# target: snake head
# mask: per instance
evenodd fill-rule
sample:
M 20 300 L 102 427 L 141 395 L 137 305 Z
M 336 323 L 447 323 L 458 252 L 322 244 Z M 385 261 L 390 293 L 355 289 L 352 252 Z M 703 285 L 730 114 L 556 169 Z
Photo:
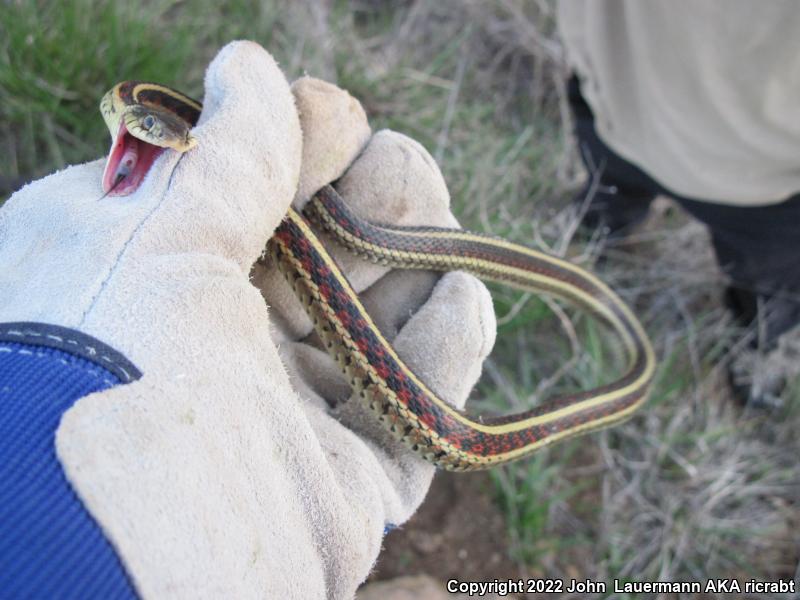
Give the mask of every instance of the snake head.
M 100 109 L 112 137 L 112 146 L 107 162 L 102 181 L 104 192 L 111 196 L 128 195 L 136 190 L 159 155 L 168 148 L 184 153 L 198 144 L 191 134 L 191 128 L 198 119 L 201 107 L 197 102 L 165 86 L 133 81 L 127 81 L 118 84 L 106 93 L 100 104 Z
M 121 118 L 129 134 L 142 141 L 163 148 L 171 148 L 179 152 L 186 152 L 197 144 L 196 140 L 191 134 L 191 127 L 185 120 L 166 110 L 154 107 L 139 105 L 126 107 Z
M 124 107 L 117 118 L 118 128 L 113 138 L 112 148 L 108 158 L 102 181 L 104 192 L 112 196 L 128 195 L 136 190 L 159 155 L 168 147 L 183 153 L 189 150 L 198 143 L 190 132 L 190 125 L 182 119 L 167 111 L 154 107 L 135 105 Z

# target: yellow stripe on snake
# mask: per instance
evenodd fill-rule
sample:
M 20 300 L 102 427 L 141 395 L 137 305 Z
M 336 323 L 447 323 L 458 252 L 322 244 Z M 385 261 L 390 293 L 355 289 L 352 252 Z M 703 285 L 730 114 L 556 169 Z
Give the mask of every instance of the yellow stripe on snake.
M 408 228 L 368 223 L 354 215 L 332 186 L 325 186 L 314 196 L 302 214 L 291 208 L 266 247 L 308 312 L 323 343 L 342 368 L 355 392 L 395 436 L 437 466 L 460 471 L 492 467 L 524 456 L 548 444 L 621 421 L 642 406 L 651 386 L 656 363 L 654 351 L 639 321 L 619 297 L 592 274 L 564 260 L 505 240 L 462 230 L 425 227 Z M 627 356 L 628 368 L 618 380 L 592 390 L 553 398 L 526 412 L 504 417 L 475 417 L 449 406 L 409 369 L 375 325 L 357 295 L 312 228 L 309 220 L 327 231 L 350 250 L 369 259 L 396 268 L 446 271 L 465 270 L 485 280 L 498 281 L 523 290 L 548 293 L 572 302 L 608 323 L 621 340 Z M 102 182 L 108 195 L 124 195 L 134 191 L 159 153 L 168 147 L 183 153 L 196 144 L 191 132 L 202 108 L 199 102 L 160 84 L 131 81 L 118 84 L 104 96 L 100 109 L 115 140 Z

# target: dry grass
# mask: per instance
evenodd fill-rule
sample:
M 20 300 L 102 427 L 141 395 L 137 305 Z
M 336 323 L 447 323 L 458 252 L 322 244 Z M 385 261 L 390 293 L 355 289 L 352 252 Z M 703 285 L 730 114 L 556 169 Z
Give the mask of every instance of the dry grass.
M 438 160 L 450 186 L 455 211 L 465 225 L 567 255 L 587 266 L 594 264 L 602 241 L 597 236 L 579 239 L 570 199 L 584 178 L 573 149 L 564 95 L 566 68 L 550 1 L 494 0 L 303 2 L 205 2 L 203 10 L 176 2 L 151 2 L 149 12 L 120 14 L 107 22 L 98 16 L 107 7 L 100 1 L 85 0 L 74 30 L 79 31 L 86 18 L 98 47 L 114 34 L 122 51 L 102 60 L 92 47 L 77 58 L 58 55 L 57 42 L 65 35 L 55 14 L 18 18 L 19 4 L 5 3 L 0 24 L 0 132 L 7 180 L 37 176 L 67 162 L 95 157 L 106 150 L 99 118 L 82 100 L 127 77 L 152 77 L 198 93 L 203 66 L 223 41 L 241 36 L 257 40 L 272 50 L 291 76 L 304 72 L 334 80 L 361 99 L 376 127 L 392 127 L 419 139 Z M 778 413 L 761 414 L 738 410 L 732 403 L 720 363 L 745 335 L 731 324 L 720 302 L 723 281 L 713 262 L 703 230 L 665 202 L 636 238 L 608 248 L 598 270 L 636 308 L 654 339 L 661 362 L 655 392 L 645 411 L 625 425 L 551 450 L 497 472 L 495 482 L 514 542 L 507 559 L 517 561 L 521 573 L 606 580 L 703 580 L 714 577 L 798 578 L 800 479 L 798 429 L 800 425 L 796 384 Z M 482 408 L 508 410 L 550 393 L 607 381 L 616 362 L 614 349 L 604 342 L 603 330 L 584 317 L 535 298 L 498 291 L 496 298 L 502 334 L 475 399 Z M 126 46 L 119 21 L 132 22 L 168 56 L 167 68 L 138 44 Z M 22 52 L 27 27 L 54 46 L 34 62 Z M 85 60 L 66 75 L 52 64 Z M 55 105 L 41 90 L 62 90 Z

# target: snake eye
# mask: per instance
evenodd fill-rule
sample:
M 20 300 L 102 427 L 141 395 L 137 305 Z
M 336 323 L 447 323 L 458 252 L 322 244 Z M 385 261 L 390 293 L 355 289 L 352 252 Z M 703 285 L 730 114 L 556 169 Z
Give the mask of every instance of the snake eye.
M 155 118 L 151 115 L 146 115 L 142 121 L 142 127 L 147 130 L 151 129 L 154 126 L 155 122 Z

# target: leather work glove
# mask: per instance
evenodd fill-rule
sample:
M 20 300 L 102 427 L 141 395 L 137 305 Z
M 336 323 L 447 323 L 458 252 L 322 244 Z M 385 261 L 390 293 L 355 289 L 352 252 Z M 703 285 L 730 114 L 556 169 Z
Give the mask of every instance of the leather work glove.
M 0 362 L 25 353 L 46 362 L 51 348 L 73 351 L 116 374 L 119 386 L 108 378 L 56 416 L 55 447 L 58 463 L 76 496 L 67 516 L 83 511 L 119 562 L 134 591 L 144 597 L 351 598 L 376 559 L 385 528 L 408 520 L 426 493 L 434 469 L 389 436 L 349 392 L 332 361 L 318 349 L 307 318 L 271 265 L 257 265 L 252 276 L 264 295 L 247 280 L 250 270 L 293 198 L 299 207 L 315 189 L 339 177 L 338 190 L 362 216 L 391 223 L 453 225 L 446 187 L 434 162 L 421 146 L 399 134 L 384 131 L 372 137 L 361 106 L 339 88 L 305 77 L 290 88 L 271 57 L 255 44 L 239 41 L 224 47 L 207 70 L 203 117 L 193 131 L 199 146 L 183 156 L 168 150 L 154 164 L 139 190 L 127 197 L 101 198 L 102 160 L 70 168 L 24 187 L 0 209 Z M 368 309 L 409 365 L 446 400 L 462 406 L 494 341 L 494 318 L 487 290 L 471 276 L 387 271 L 338 252 L 345 271 L 364 296 Z M 77 545 L 71 524 L 55 523 L 57 503 L 52 494 L 30 528 L 40 549 L 57 529 Z M 57 566 L 39 573 L 41 588 L 56 592 L 80 576 L 81 590 L 97 589 L 104 572 L 76 573 L 57 579 Z M 4 568 L 3 589 L 18 576 L 32 577 L 20 553 L 0 544 Z M 0 475 L 12 487 L 25 485 L 26 471 L 6 462 Z M 84 546 L 67 546 L 64 565 L 83 556 Z M 12 383 L 0 379 L 0 394 L 15 391 Z M 61 330 L 15 325 L 21 322 L 68 328 Z M 52 453 L 52 439 L 41 452 Z

